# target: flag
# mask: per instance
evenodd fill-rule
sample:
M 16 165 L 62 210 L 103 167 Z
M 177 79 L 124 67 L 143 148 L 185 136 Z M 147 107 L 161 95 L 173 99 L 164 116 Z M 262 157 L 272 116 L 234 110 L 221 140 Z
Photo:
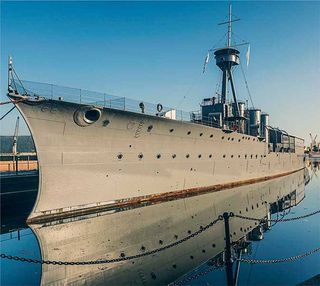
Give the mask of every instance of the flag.
M 247 49 L 246 56 L 246 61 L 247 67 L 248 67 L 250 59 L 250 46 L 249 44 Z
M 206 66 L 209 62 L 210 56 L 209 52 L 208 52 L 205 59 L 203 69 L 203 74 L 205 72 L 206 68 Z

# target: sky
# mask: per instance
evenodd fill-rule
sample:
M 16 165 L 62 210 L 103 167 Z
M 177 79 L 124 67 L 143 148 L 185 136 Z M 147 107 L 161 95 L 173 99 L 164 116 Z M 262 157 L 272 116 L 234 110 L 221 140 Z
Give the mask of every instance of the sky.
M 208 50 L 225 44 L 224 36 L 227 27 L 218 23 L 227 19 L 228 2 L 92 2 L 80 2 L 76 1 L 62 2 L 23 2 L 1 1 L 1 79 L 0 102 L 6 101 L 7 81 L 7 56 L 12 55 L 16 72 L 22 79 L 93 90 L 150 102 L 158 103 L 187 111 L 199 109 L 199 104 L 203 98 L 213 96 L 215 91 L 220 71 L 211 58 L 206 73 L 202 73 L 204 59 Z M 245 41 L 250 42 L 250 65 L 244 69 L 255 106 L 270 114 L 270 125 L 283 129 L 292 134 L 306 139 L 306 145 L 310 142 L 309 133 L 320 135 L 320 2 L 294 1 L 295 2 L 234 1 L 232 4 L 233 14 L 242 20 L 233 23 L 233 39 L 238 43 Z M 17 114 L 16 110 L 1 121 L 1 135 L 13 135 Z M 247 100 L 248 96 L 240 68 L 234 73 L 239 99 Z M 0 116 L 10 109 L 9 104 L 0 107 Z M 239 46 L 241 55 L 245 59 L 246 46 Z M 25 124 L 21 129 L 20 134 L 28 134 Z

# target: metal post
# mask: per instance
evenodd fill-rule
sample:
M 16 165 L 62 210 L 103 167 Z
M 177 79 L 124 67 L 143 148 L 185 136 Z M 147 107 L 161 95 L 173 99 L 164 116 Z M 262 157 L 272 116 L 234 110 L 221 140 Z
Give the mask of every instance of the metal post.
M 18 167 L 18 157 L 16 154 L 15 158 L 15 162 L 16 168 L 15 167 L 16 171 L 16 175 L 18 175 L 19 168 Z
M 231 253 L 231 242 L 230 237 L 229 218 L 229 213 L 225 212 L 223 215 L 225 228 L 225 242 L 226 240 L 225 252 L 226 268 L 227 284 L 228 286 L 232 286 L 234 285 L 233 278 L 233 273 L 232 269 L 233 263 Z
M 238 284 L 238 280 L 240 269 L 240 261 L 242 253 L 242 250 L 239 250 L 237 264 L 236 263 L 236 268 L 234 280 L 234 285 L 236 286 Z

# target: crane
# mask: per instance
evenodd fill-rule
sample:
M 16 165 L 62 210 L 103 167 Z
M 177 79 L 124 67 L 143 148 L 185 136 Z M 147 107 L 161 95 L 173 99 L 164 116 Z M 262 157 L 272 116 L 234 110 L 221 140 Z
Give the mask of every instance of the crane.
M 316 145 L 316 142 L 317 134 L 314 138 L 310 132 L 309 135 L 310 133 L 311 143 L 312 145 Z

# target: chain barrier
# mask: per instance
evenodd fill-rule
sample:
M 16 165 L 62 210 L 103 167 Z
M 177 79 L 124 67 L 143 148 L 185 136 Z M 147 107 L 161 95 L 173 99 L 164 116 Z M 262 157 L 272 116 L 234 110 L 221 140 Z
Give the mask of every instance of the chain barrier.
M 282 263 L 289 262 L 304 258 L 317 252 L 320 251 L 320 247 L 317 248 L 303 254 L 290 257 L 281 259 L 262 260 L 248 259 L 242 259 L 244 258 L 238 259 L 238 261 L 251 264 L 269 264 Z
M 125 256 L 125 254 L 121 253 L 120 257 L 111 259 L 88 261 L 77 262 L 73 261 L 65 261 L 43 260 L 22 257 L 9 255 L 1 253 L 0 257 L 3 259 L 13 260 L 17 261 L 24 262 L 39 264 L 64 265 L 92 265 L 99 264 L 114 263 L 136 259 L 142 257 L 151 255 L 160 252 L 178 245 L 196 236 L 210 228 L 218 222 L 223 220 L 223 216 L 219 215 L 217 219 L 214 220 L 205 226 L 200 228 L 199 230 L 177 241 L 159 248 L 149 251 L 130 256 Z M 319 251 L 320 247 L 304 254 L 284 259 L 266 260 L 240 259 L 238 260 L 240 261 L 253 264 L 273 263 L 277 263 L 291 261 L 307 256 Z M 237 215 L 231 212 L 229 214 L 230 217 L 236 217 L 240 218 L 254 221 L 267 222 L 281 222 L 292 221 L 302 219 L 320 213 L 320 209 L 309 214 L 297 217 L 278 220 L 261 218 L 263 219 L 249 217 L 245 216 Z
M 154 250 L 149 251 L 131 256 L 126 256 L 123 252 L 119 258 L 101 260 L 89 261 L 76 262 L 72 261 L 61 261 L 43 260 L 27 258 L 9 255 L 5 254 L 1 254 L 0 257 L 3 259 L 15 260 L 16 261 L 32 263 L 39 264 L 64 265 L 93 265 L 98 264 L 113 263 L 130 260 L 142 257 L 151 255 L 160 252 L 178 245 L 194 237 L 207 230 L 213 226 L 218 222 L 223 220 L 223 216 L 221 214 L 219 217 L 203 227 L 202 227 L 197 231 L 177 241 Z
M 304 215 L 296 217 L 290 218 L 285 219 L 285 218 L 278 220 L 277 219 L 255 218 L 239 215 L 235 214 L 231 212 L 230 215 L 230 216 L 237 217 L 243 219 L 255 221 L 268 222 L 286 222 L 291 221 L 298 220 L 315 215 L 316 214 L 320 213 L 320 210 L 318 210 L 311 213 Z
M 197 273 L 189 277 L 187 277 L 179 281 L 175 282 L 171 284 L 169 284 L 169 286 L 173 286 L 184 285 L 189 282 L 191 282 L 191 281 L 206 275 L 220 268 L 221 267 L 213 266 L 208 269 L 204 271 L 200 272 Z

